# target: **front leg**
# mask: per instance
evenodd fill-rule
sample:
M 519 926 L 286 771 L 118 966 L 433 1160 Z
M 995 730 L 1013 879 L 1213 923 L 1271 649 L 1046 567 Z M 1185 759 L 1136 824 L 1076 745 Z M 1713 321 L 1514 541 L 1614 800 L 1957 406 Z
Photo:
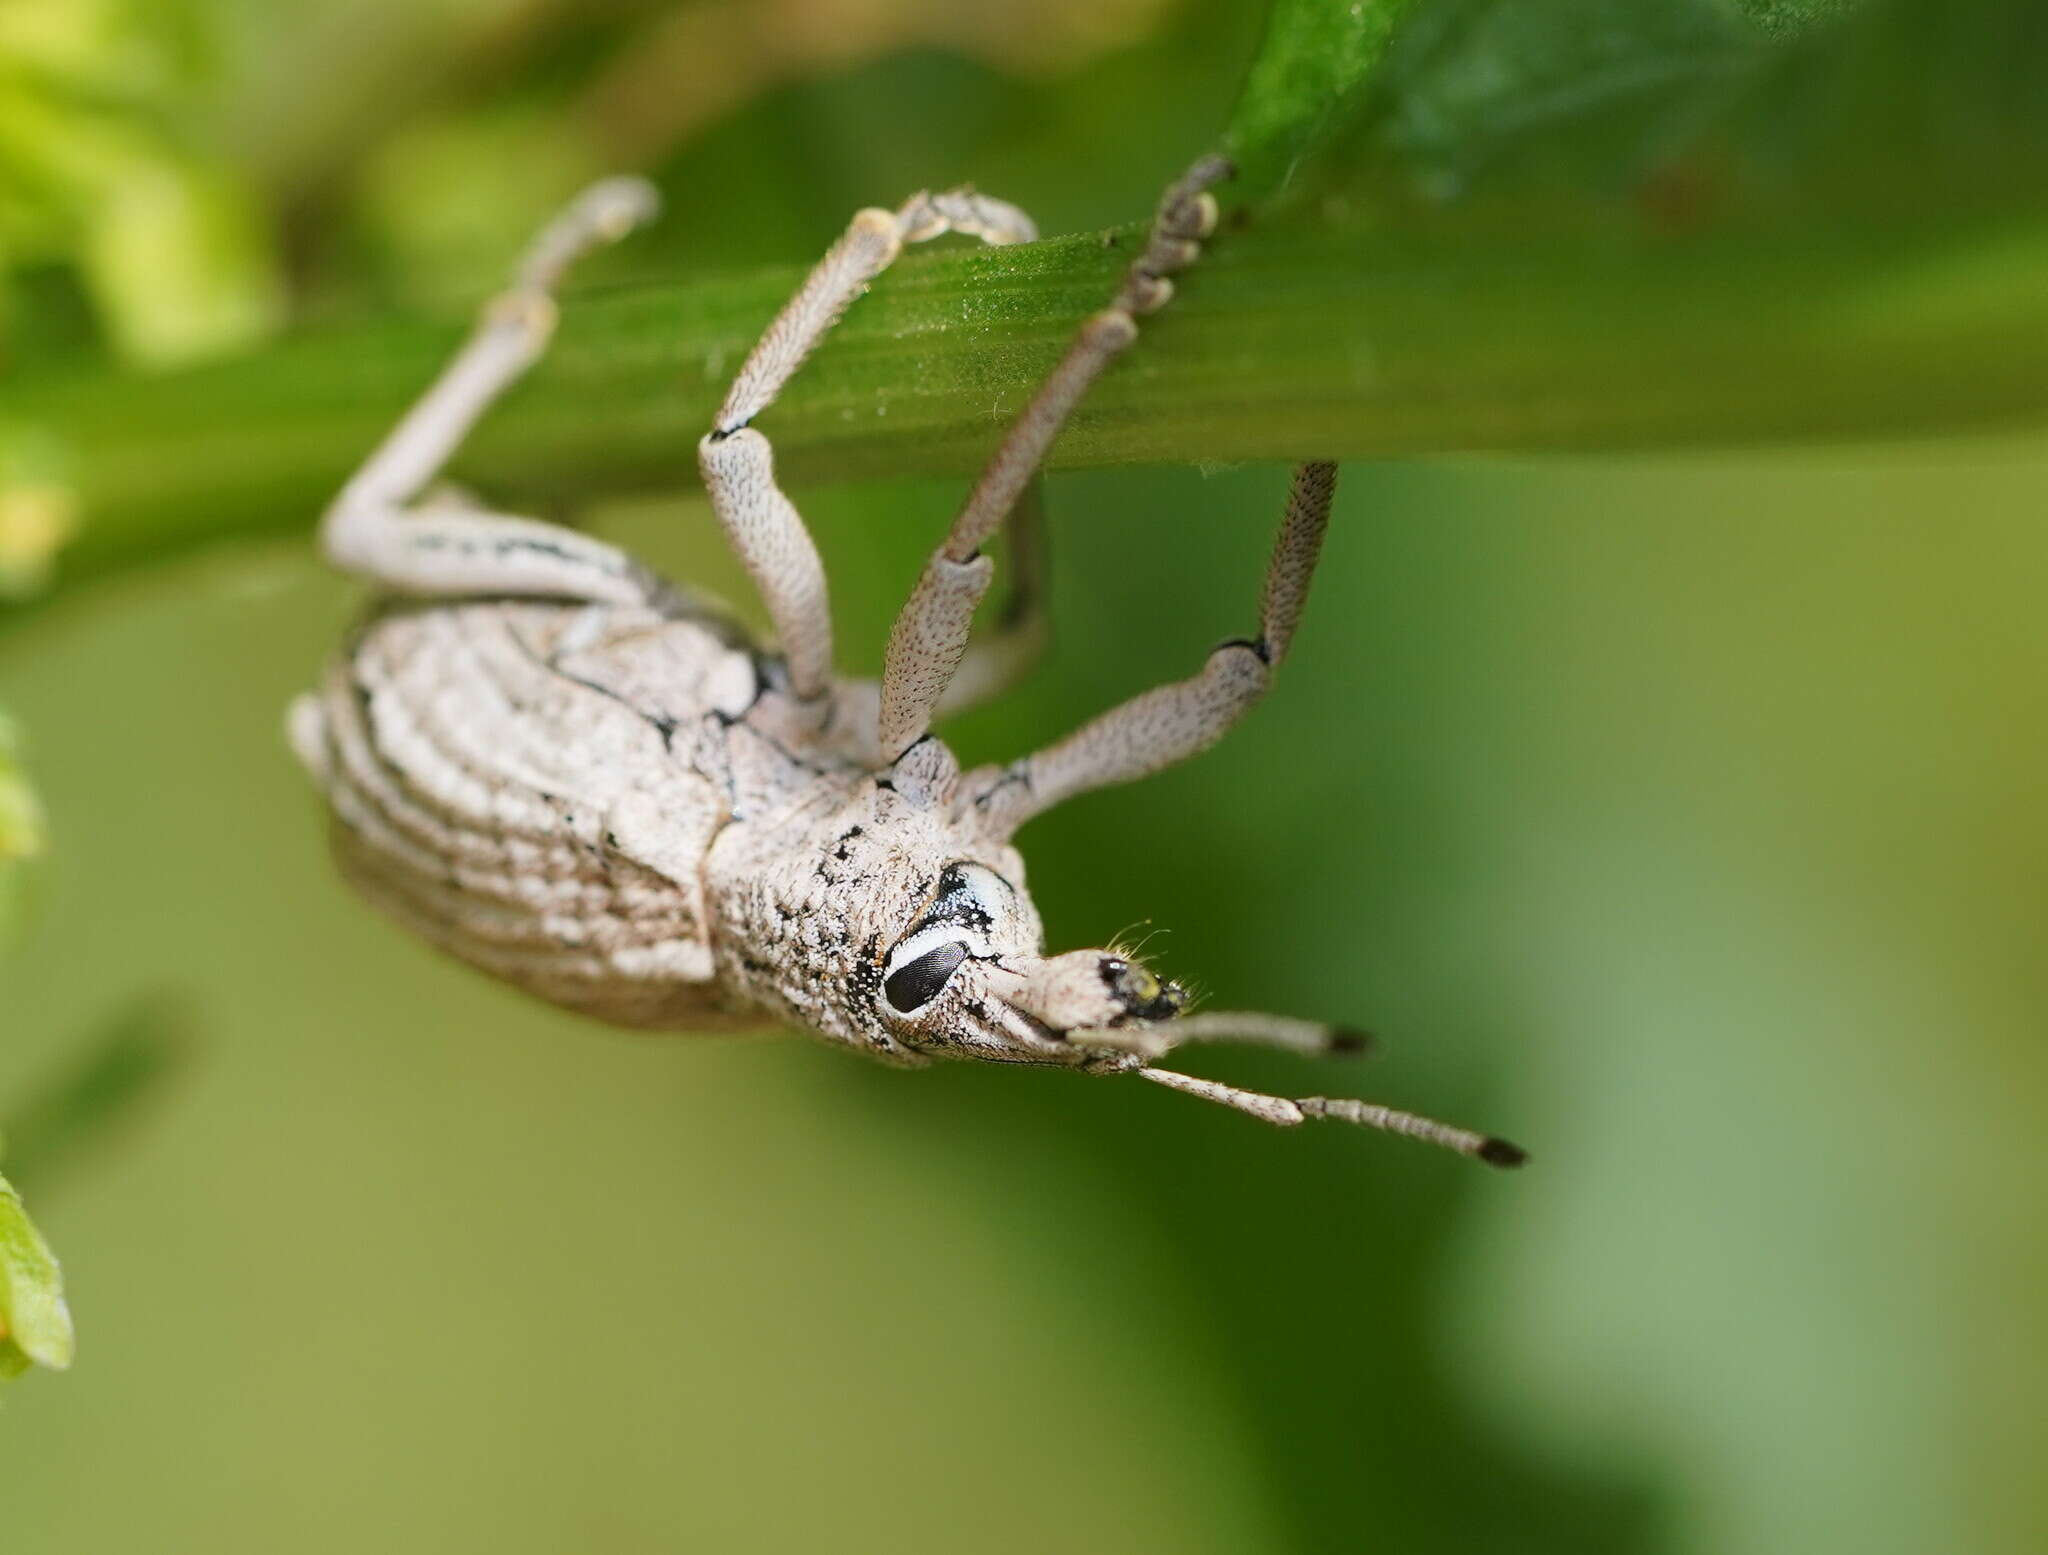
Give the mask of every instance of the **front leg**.
M 996 245 L 1028 241 L 1037 235 L 1028 217 L 1004 202 L 963 190 L 916 195 L 898 211 L 862 209 L 772 322 L 741 368 L 711 430 L 699 443 L 700 468 L 719 523 L 759 591 L 775 629 L 795 696 L 807 702 L 822 699 L 831 686 L 833 649 L 828 590 L 822 562 L 797 510 L 775 482 L 770 441 L 749 423 L 769 405 L 859 294 L 897 257 L 903 246 L 957 230 Z
M 1054 745 L 998 771 L 981 773 L 972 798 L 988 836 L 1005 841 L 1031 818 L 1077 794 L 1149 775 L 1209 749 L 1261 698 L 1291 646 L 1323 542 L 1335 489 L 1336 467 L 1325 461 L 1298 466 L 1261 592 L 1259 636 L 1227 642 L 1213 651 L 1199 674 L 1146 692 L 1102 714 Z

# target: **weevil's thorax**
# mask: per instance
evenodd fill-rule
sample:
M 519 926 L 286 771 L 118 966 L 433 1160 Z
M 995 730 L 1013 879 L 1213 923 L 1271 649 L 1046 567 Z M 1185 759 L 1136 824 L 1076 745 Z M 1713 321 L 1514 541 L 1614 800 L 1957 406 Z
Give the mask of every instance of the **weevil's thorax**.
M 976 898 L 960 897 L 977 957 L 990 963 L 1042 953 L 1044 931 L 1024 888 L 1022 859 L 1008 844 L 988 841 L 979 826 L 950 807 L 953 757 L 929 737 L 912 760 L 879 774 L 848 772 L 820 776 L 802 802 L 776 816 L 728 824 L 711 850 L 705 875 L 719 979 L 748 1000 L 802 1027 L 898 1063 L 915 1064 L 934 1054 L 1017 1058 L 1012 1040 L 988 1034 L 980 1021 L 918 1020 L 890 1004 L 885 989 L 891 956 L 915 924 L 943 906 L 965 871 L 1000 882 L 984 910 Z

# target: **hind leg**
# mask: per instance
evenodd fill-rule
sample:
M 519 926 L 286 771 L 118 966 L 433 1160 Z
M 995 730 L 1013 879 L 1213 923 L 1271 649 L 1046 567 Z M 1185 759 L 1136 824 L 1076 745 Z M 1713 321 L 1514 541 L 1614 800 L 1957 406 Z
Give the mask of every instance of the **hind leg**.
M 671 593 L 651 572 L 615 548 L 562 526 L 491 512 L 423 493 L 486 409 L 540 357 L 556 323 L 553 290 L 571 262 L 601 242 L 615 240 L 652 217 L 659 202 L 653 187 L 638 179 L 613 178 L 590 187 L 539 234 L 520 263 L 507 290 L 487 305 L 471 335 L 445 370 L 341 491 L 322 519 L 321 540 L 331 562 L 397 593 L 440 595 L 507 594 L 615 603 L 659 603 Z

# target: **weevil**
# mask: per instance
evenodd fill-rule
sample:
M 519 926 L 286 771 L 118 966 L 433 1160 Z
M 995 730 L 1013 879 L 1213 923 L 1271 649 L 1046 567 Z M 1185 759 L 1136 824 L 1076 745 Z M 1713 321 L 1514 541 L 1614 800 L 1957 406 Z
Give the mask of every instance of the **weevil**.
M 965 188 L 859 212 L 747 356 L 697 454 L 713 512 L 761 596 L 775 643 L 760 647 L 718 607 L 581 531 L 497 512 L 433 482 L 476 420 L 541 354 L 554 328 L 556 286 L 577 256 L 653 217 L 656 193 L 634 178 L 595 184 L 543 231 L 446 369 L 340 492 L 321 520 L 325 555 L 379 591 L 367 615 L 288 719 L 292 744 L 329 804 L 340 868 L 369 901 L 447 952 L 542 999 L 620 1026 L 696 1032 L 783 1023 L 900 1067 L 951 1057 L 1135 1076 L 1286 1126 L 1326 1118 L 1417 1137 L 1503 1167 L 1525 1158 L 1509 1142 L 1366 1101 L 1261 1094 L 1158 1065 L 1181 1043 L 1234 1039 L 1318 1054 L 1357 1049 L 1363 1039 L 1341 1028 L 1277 1015 L 1189 1011 L 1183 990 L 1114 948 L 1048 954 L 1013 836 L 1027 821 L 1075 795 L 1148 775 L 1209 748 L 1260 700 L 1293 642 L 1331 511 L 1335 465 L 1309 461 L 1296 469 L 1260 596 L 1256 636 L 1223 642 L 1191 678 L 1144 692 L 1022 760 L 963 772 L 932 723 L 1001 692 L 1028 661 L 1046 610 L 1041 566 L 1026 566 L 993 631 L 970 629 L 994 573 L 984 548 L 1009 521 L 1011 554 L 1031 559 L 1043 538 L 1034 477 L 1057 431 L 1214 234 L 1224 159 L 1206 157 L 1173 183 L 1111 302 L 1087 321 L 1006 433 L 893 624 L 879 681 L 836 675 L 825 571 L 800 515 L 776 483 L 770 442 L 753 424 L 849 307 L 906 246 L 956 232 L 994 245 L 1033 241 L 1035 226 L 1018 208 Z

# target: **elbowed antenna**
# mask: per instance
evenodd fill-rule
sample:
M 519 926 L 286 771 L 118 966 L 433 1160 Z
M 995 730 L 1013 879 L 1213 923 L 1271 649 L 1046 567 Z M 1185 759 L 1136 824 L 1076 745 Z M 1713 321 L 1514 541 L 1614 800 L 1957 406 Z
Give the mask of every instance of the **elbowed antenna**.
M 1313 1119 L 1334 1119 L 1435 1144 L 1499 1168 L 1519 1167 L 1528 1159 L 1525 1151 L 1505 1139 L 1458 1128 L 1409 1112 L 1358 1100 L 1315 1097 L 1290 1099 L 1242 1089 L 1172 1071 L 1147 1067 L 1135 1071 L 1142 1077 L 1169 1088 L 1228 1106 L 1281 1127 L 1292 1127 Z
M 1373 1051 L 1376 1040 L 1370 1033 L 1351 1027 L 1261 1012 L 1243 1011 L 1204 1011 L 1161 1021 L 1071 1032 L 1069 1040 L 1154 1060 L 1186 1044 L 1207 1042 L 1240 1043 L 1276 1048 L 1313 1057 L 1356 1056 Z

